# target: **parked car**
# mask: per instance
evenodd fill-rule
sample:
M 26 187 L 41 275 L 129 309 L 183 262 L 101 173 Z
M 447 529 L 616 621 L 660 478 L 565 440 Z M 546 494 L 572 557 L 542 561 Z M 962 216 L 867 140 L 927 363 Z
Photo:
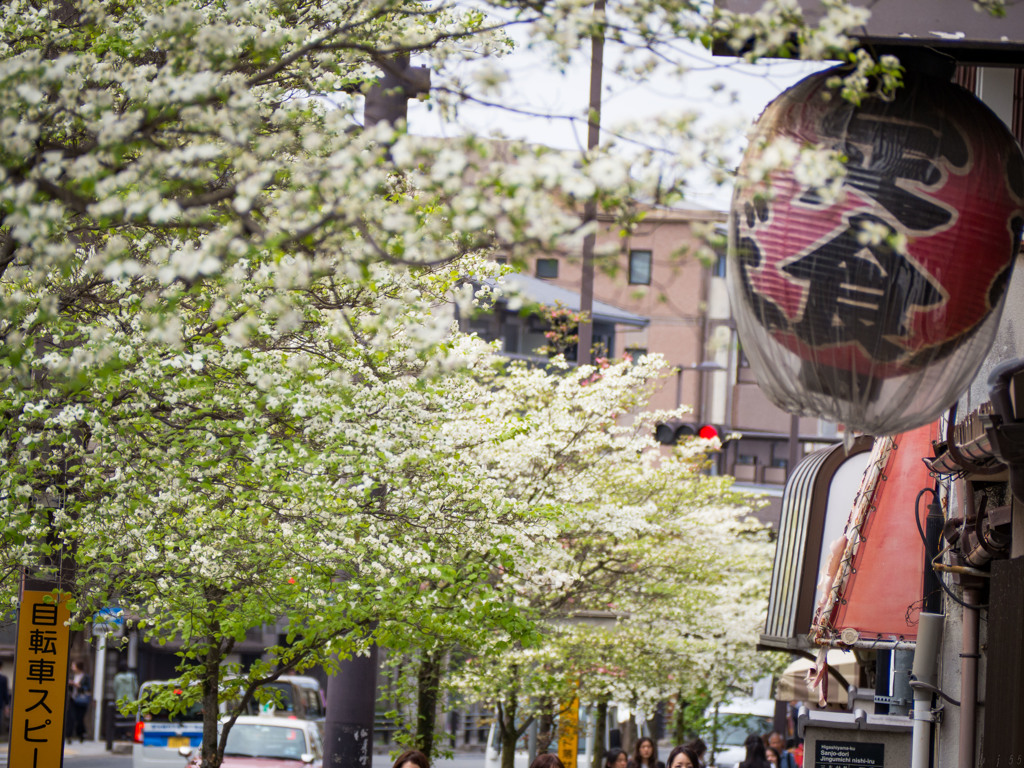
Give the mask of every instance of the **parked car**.
M 202 742 L 202 703 L 196 702 L 183 712 L 172 716 L 168 710 L 142 713 L 141 708 L 136 712 L 132 756 L 132 768 L 181 768 L 180 749 L 198 747 Z M 182 691 L 174 687 L 174 681 L 157 680 L 144 682 L 139 689 L 140 700 L 155 688 L 167 688 L 177 695 L 182 695 Z
M 312 677 L 296 675 L 284 675 L 262 687 L 275 693 L 275 701 L 268 701 L 261 703 L 254 698 L 250 700 L 246 714 L 252 715 L 269 714 L 283 718 L 307 720 L 317 723 L 322 735 L 326 709 L 321 687 L 319 681 Z
M 147 713 L 137 712 L 134 736 L 132 768 L 180 768 L 183 747 L 189 753 L 200 746 L 202 739 L 202 704 L 197 702 L 181 715 L 171 716 L 166 712 Z M 274 691 L 274 699 L 260 703 L 254 697 L 247 708 L 247 715 L 264 715 L 291 720 L 304 720 L 316 724 L 322 739 L 325 714 L 325 704 L 319 682 L 315 678 L 296 675 L 285 675 L 264 686 Z M 173 688 L 175 681 L 158 680 L 143 682 L 139 692 L 140 699 L 150 690 L 157 687 Z M 221 703 L 219 710 L 223 715 L 233 709 L 232 703 Z
M 253 716 L 239 716 L 228 733 L 223 757 L 222 768 L 295 768 L 302 766 L 323 767 L 323 748 L 319 729 L 313 721 L 294 719 L 283 719 L 267 715 Z M 200 761 L 199 750 L 182 747 L 179 755 L 189 759 L 184 768 L 198 768 Z

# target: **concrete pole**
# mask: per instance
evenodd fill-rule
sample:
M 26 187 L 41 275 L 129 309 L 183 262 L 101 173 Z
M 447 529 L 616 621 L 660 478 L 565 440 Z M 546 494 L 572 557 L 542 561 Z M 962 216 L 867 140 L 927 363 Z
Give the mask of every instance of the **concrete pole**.
M 96 659 L 94 667 L 93 695 L 94 715 L 93 741 L 99 742 L 103 740 L 101 733 L 101 724 L 104 706 L 105 668 L 107 641 L 107 634 L 104 630 L 96 639 Z
M 337 673 L 328 681 L 324 744 L 324 768 L 372 768 L 373 740 L 378 652 L 377 645 L 372 645 L 368 655 L 354 657 L 340 661 Z
M 580 301 L 580 312 L 585 315 L 578 326 L 577 361 L 578 365 L 587 365 L 591 363 L 591 349 L 593 342 L 593 324 L 594 252 L 596 240 L 596 233 L 592 232 L 585 236 L 583 244 Z M 592 38 L 592 59 L 591 63 L 588 126 L 588 151 L 599 146 L 604 39 L 603 32 L 598 31 Z M 596 201 L 587 201 L 584 210 L 584 224 L 596 226 L 597 216 Z M 594 15 L 596 20 L 603 21 L 606 0 L 594 0 Z M 608 355 L 614 354 L 614 350 L 607 350 Z

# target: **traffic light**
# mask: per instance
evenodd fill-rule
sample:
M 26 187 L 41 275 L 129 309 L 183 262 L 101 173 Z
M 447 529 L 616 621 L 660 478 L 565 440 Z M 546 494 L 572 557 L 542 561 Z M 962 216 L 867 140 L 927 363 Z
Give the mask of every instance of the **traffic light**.
M 685 422 L 679 419 L 672 419 L 655 425 L 655 439 L 660 443 L 666 445 L 676 445 L 682 438 L 695 436 L 704 439 L 722 438 L 720 427 L 710 424 L 699 425 Z
M 703 439 L 721 438 L 721 433 L 718 427 L 710 424 L 706 424 L 697 429 L 697 436 Z
M 681 438 L 696 435 L 696 430 L 695 425 L 684 422 L 678 419 L 672 419 L 665 422 L 657 424 L 655 428 L 655 437 L 658 442 L 665 445 L 674 445 L 678 443 Z

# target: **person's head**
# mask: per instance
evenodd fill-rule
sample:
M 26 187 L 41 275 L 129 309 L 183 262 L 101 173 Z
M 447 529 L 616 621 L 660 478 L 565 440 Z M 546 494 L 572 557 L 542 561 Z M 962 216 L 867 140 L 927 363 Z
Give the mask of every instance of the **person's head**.
M 84 672 L 84 663 L 79 660 L 74 660 L 72 663 L 72 670 L 75 672 Z
M 605 768 L 626 768 L 628 762 L 628 758 L 624 750 L 617 748 L 613 748 L 606 753 L 605 758 Z
M 117 665 L 117 669 L 118 673 L 123 673 L 128 671 L 128 667 L 127 660 L 122 658 L 118 660 Z
M 703 757 L 707 751 L 707 745 L 701 738 L 697 737 L 685 745 L 696 754 L 699 758 L 703 759 Z
M 780 759 L 778 750 L 770 746 L 766 748 L 766 758 L 772 766 L 779 766 L 779 759 Z
M 689 746 L 677 746 L 670 752 L 668 760 L 666 764 L 666 768 L 700 768 L 701 763 L 697 754 Z
M 408 750 L 400 755 L 393 764 L 392 768 L 430 768 L 429 761 L 425 754 L 417 750 Z
M 544 753 L 537 756 L 530 765 L 530 768 L 564 768 L 564 765 L 558 756 L 552 753 Z
M 746 751 L 746 760 L 749 761 L 752 759 L 765 759 L 765 745 L 760 735 L 756 734 L 749 734 L 744 743 Z
M 781 751 L 785 750 L 785 741 L 781 733 L 777 731 L 773 731 L 768 734 L 767 741 L 768 746 L 774 748 L 777 752 L 781 753 Z
M 655 742 L 650 737 L 642 737 L 637 741 L 635 749 L 633 761 L 637 766 L 644 765 L 657 766 L 657 751 Z

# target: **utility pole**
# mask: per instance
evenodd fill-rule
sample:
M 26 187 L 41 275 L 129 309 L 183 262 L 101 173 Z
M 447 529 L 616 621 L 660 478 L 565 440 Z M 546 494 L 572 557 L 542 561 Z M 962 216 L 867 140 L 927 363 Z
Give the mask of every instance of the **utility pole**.
M 372 644 L 367 655 L 338 660 L 337 672 L 329 678 L 327 686 L 324 737 L 324 765 L 333 768 L 371 768 L 373 753 L 373 734 L 375 720 L 378 648 Z M 424 67 L 410 67 L 408 54 L 379 58 L 374 61 L 385 75 L 367 92 L 364 107 L 364 126 L 369 127 L 383 121 L 394 124 L 407 119 L 408 100 L 427 93 L 430 86 L 430 70 Z
M 383 76 L 366 94 L 364 108 L 364 126 L 369 127 L 383 121 L 394 125 L 400 120 L 407 121 L 408 101 L 428 93 L 431 81 L 430 70 L 425 67 L 411 67 L 408 53 L 375 59 L 375 63 L 383 71 Z
M 578 329 L 577 364 L 582 365 L 591 364 L 591 350 L 593 343 L 593 321 L 594 255 L 596 232 L 592 230 L 584 238 L 582 253 L 582 267 L 580 301 L 581 318 Z M 592 38 L 592 57 L 590 77 L 590 95 L 588 117 L 588 152 L 599 146 L 603 64 L 604 38 L 603 28 L 605 8 L 605 0 L 595 0 L 594 7 L 595 28 Z M 585 226 L 595 226 L 597 218 L 597 201 L 592 199 L 585 204 L 583 221 Z

